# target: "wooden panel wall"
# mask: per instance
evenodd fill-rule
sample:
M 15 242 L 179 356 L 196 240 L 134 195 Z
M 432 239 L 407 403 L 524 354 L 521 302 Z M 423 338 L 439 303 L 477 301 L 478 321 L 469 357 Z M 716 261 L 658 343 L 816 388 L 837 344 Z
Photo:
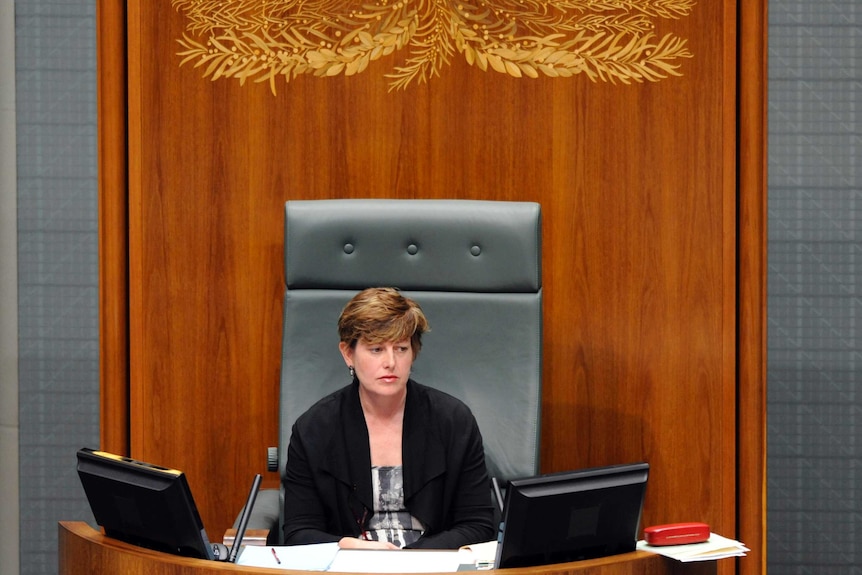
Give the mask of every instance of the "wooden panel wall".
M 545 348 L 542 465 L 544 472 L 645 459 L 653 465 L 642 524 L 704 519 L 722 534 L 735 536 L 740 515 L 737 498 L 737 285 L 737 14 L 735 2 L 698 2 L 689 16 L 659 24 L 686 40 L 694 57 L 683 62 L 682 77 L 630 85 L 591 82 L 587 77 L 518 79 L 468 66 L 458 57 L 430 82 L 390 92 L 387 77 L 393 62 L 385 57 L 354 77 L 278 79 L 274 96 L 267 85 L 208 79 L 176 55 L 187 22 L 168 2 L 100 0 L 102 22 L 127 20 L 127 59 L 128 81 L 101 95 L 100 118 L 121 106 L 127 117 L 128 166 L 116 166 L 102 152 L 102 179 L 128 177 L 128 189 L 103 189 L 103 209 L 114 207 L 101 226 L 104 239 L 127 225 L 115 206 L 128 206 L 127 236 L 107 243 L 128 242 L 128 294 L 121 264 L 114 260 L 103 288 L 103 312 L 117 296 L 128 302 L 128 337 L 118 328 L 103 342 L 102 355 L 127 359 L 104 369 L 103 447 L 186 471 L 211 537 L 217 538 L 241 507 L 252 475 L 264 469 L 266 447 L 276 442 L 281 311 L 283 202 L 289 199 L 386 197 L 527 200 L 542 203 L 544 223 Z M 100 53 L 112 46 L 110 26 L 101 26 Z M 114 397 L 128 388 L 129 416 Z M 747 512 L 752 525 L 763 525 L 759 510 Z
M 753 575 L 767 572 L 766 542 L 767 538 L 766 508 L 767 496 L 766 459 L 767 349 L 767 100 L 767 2 L 740 3 L 739 23 L 740 37 L 738 52 L 739 103 L 738 116 L 739 200 L 738 215 L 738 316 L 737 366 L 738 381 L 737 420 L 737 440 L 739 455 L 737 463 L 738 533 L 754 551 L 741 565 L 740 573 Z

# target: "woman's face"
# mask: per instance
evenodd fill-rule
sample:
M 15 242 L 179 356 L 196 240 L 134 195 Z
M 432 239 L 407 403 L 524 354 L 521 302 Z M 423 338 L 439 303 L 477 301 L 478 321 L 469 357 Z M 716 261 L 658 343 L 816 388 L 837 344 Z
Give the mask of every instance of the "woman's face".
M 361 387 L 366 393 L 379 397 L 390 397 L 403 393 L 410 374 L 414 356 L 410 339 L 401 341 L 370 344 L 360 339 L 353 348 L 343 341 L 340 345 L 340 350 L 348 366 L 353 366 Z

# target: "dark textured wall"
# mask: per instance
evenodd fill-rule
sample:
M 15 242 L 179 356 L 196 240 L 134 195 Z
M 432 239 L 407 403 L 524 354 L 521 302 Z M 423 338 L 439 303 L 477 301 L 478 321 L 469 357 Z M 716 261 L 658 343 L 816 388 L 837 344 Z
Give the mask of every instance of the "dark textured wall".
M 862 4 L 855 0 L 772 0 L 769 5 L 769 286 L 768 439 L 768 562 L 770 575 L 862 573 L 862 370 L 862 179 Z
M 99 405 L 98 356 L 98 234 L 97 230 L 95 4 L 92 0 L 16 0 L 16 104 L 18 217 L 20 525 L 20 573 L 25 574 L 57 573 L 57 521 L 61 519 L 91 519 L 75 470 L 75 450 L 83 445 L 98 446 Z

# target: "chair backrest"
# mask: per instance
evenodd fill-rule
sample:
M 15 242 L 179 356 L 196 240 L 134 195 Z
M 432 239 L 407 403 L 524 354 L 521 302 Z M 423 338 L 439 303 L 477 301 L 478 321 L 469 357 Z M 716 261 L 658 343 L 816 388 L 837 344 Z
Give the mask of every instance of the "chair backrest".
M 291 428 L 296 418 L 317 400 L 351 381 L 338 350 L 337 320 L 344 305 L 360 290 L 372 286 L 395 286 L 420 303 L 432 329 L 423 337 L 423 349 L 413 366 L 412 377 L 419 382 L 449 392 L 471 407 L 483 435 L 489 474 L 502 480 L 537 474 L 540 427 L 542 352 L 541 207 L 536 203 L 458 200 L 311 200 L 285 203 L 285 283 L 280 412 L 279 470 L 283 474 Z

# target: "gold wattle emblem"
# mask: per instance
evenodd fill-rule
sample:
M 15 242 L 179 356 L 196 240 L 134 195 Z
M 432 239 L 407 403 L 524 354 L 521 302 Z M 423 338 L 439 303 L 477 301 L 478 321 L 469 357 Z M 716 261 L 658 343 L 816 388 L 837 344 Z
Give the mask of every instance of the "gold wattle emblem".
M 172 0 L 172 5 L 189 20 L 180 42 L 182 61 L 203 68 L 204 77 L 268 82 L 274 93 L 278 76 L 287 81 L 303 73 L 319 76 L 353 75 L 365 71 L 371 62 L 400 50 L 407 51 L 386 76 L 391 79 L 391 88 L 405 88 L 413 82 L 424 82 L 436 75 L 458 55 L 470 65 L 516 77 L 569 77 L 583 73 L 594 81 L 629 83 L 658 80 L 679 75 L 680 58 L 692 58 L 684 40 L 671 33 L 656 35 L 656 20 L 675 20 L 689 15 L 695 0 L 372 0 Z

